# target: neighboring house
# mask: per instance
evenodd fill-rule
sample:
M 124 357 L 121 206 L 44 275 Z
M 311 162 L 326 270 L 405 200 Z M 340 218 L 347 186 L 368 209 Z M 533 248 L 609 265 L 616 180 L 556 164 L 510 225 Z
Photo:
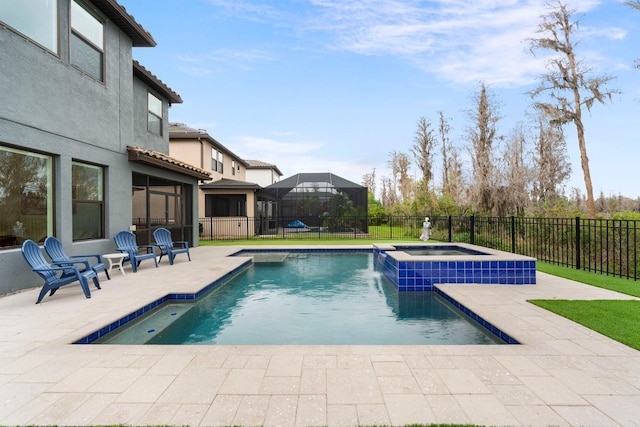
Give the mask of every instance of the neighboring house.
M 262 187 L 266 187 L 280 181 L 283 174 L 276 165 L 256 160 L 245 160 L 247 164 L 246 179 L 250 182 L 254 182 Z
M 206 170 L 169 157 L 168 110 L 171 104 L 182 102 L 181 97 L 132 58 L 132 47 L 155 47 L 153 37 L 114 0 L 63 0 L 31 1 L 9 0 L 0 3 L 0 153 L 0 295 L 41 285 L 41 279 L 28 268 L 20 253 L 20 245 L 26 238 L 41 243 L 48 234 L 57 236 L 70 254 L 114 252 L 113 236 L 120 230 L 136 228 L 140 244 L 148 242 L 155 227 L 169 226 L 177 237 L 198 244 L 198 181 L 210 179 Z
M 199 185 L 199 214 L 203 235 L 210 237 L 224 237 L 242 235 L 254 235 L 256 226 L 250 219 L 258 216 L 256 193 L 262 187 L 256 183 L 247 181 L 247 173 L 248 163 L 235 154 L 211 136 L 204 130 L 192 128 L 180 123 L 171 123 L 169 128 L 170 150 L 170 155 L 188 163 L 196 165 L 210 172 L 212 179 Z

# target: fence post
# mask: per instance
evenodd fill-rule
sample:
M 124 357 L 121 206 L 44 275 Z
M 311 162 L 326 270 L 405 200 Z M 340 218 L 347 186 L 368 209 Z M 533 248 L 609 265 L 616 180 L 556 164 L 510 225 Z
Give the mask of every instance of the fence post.
M 470 241 L 469 243 L 471 244 L 475 244 L 475 215 L 471 215 L 470 218 L 469 222 L 470 238 L 469 236 Z
M 249 240 L 250 233 L 249 228 L 249 218 L 247 215 L 246 220 L 246 239 Z
M 448 217 L 448 242 L 451 243 L 452 241 L 452 217 L 450 214 Z
M 575 251 L 576 257 L 575 261 L 576 269 L 580 270 L 581 268 L 581 236 L 580 221 L 580 217 L 577 216 L 575 219 L 576 220 L 575 227 L 576 232 L 575 237 Z
M 516 242 L 515 223 L 515 216 L 512 215 L 511 218 L 511 239 L 512 253 L 516 253 Z
M 393 217 L 391 216 L 390 215 L 388 220 L 389 226 L 389 239 L 393 239 L 393 227 L 392 222 Z

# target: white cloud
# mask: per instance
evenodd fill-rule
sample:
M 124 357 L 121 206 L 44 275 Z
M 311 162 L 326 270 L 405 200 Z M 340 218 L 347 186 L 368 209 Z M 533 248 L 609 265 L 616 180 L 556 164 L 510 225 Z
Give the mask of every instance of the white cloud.
M 229 68 L 246 71 L 254 69 L 257 63 L 272 61 L 274 58 L 272 54 L 263 50 L 252 48 L 250 49 L 218 49 L 209 51 L 199 55 L 180 55 L 176 57 L 176 61 L 181 64 L 179 68 L 187 74 L 195 76 L 204 76 L 222 71 Z
M 228 138 L 228 145 L 233 147 L 236 154 L 245 159 L 258 160 L 274 164 L 282 171 L 285 178 L 298 173 L 321 172 L 331 172 L 356 183 L 360 183 L 364 174 L 371 172 L 375 165 L 355 162 L 351 159 L 343 160 L 339 158 L 333 159 L 327 159 L 322 152 L 326 144 L 319 142 L 285 142 L 275 139 L 251 136 L 241 136 L 233 138 Z
M 276 6 L 272 3 L 223 0 L 208 0 L 210 4 L 242 18 L 270 20 L 272 24 L 293 29 L 295 34 L 315 33 L 321 35 L 326 48 L 368 55 L 388 55 L 400 57 L 445 80 L 466 83 L 482 81 L 498 86 L 508 87 L 531 83 L 544 69 L 544 58 L 538 58 L 529 54 L 526 40 L 534 37 L 541 16 L 548 12 L 546 0 L 435 0 L 427 2 L 418 0 L 329 0 L 283 1 Z M 248 67 L 255 61 L 271 60 L 270 55 L 260 51 L 248 52 L 246 58 L 237 52 L 214 52 L 209 61 L 224 59 L 235 62 L 239 68 Z M 621 27 L 598 28 L 580 28 L 579 37 L 588 38 L 606 37 L 617 41 L 627 36 Z M 604 0 L 574 0 L 569 3 L 569 9 L 576 9 L 576 19 L 598 6 Z

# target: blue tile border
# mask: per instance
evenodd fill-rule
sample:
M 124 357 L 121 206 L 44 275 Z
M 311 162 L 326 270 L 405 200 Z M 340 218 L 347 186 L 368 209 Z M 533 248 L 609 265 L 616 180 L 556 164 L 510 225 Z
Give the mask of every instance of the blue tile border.
M 374 247 L 375 265 L 396 287 L 400 291 L 433 290 L 435 285 L 442 283 L 455 284 L 490 284 L 523 285 L 536 284 L 536 260 L 497 260 L 493 261 L 481 260 L 462 260 L 448 261 L 441 259 L 430 261 L 416 256 L 416 260 L 398 260 L 393 256 L 394 250 L 384 250 Z M 437 248 L 457 249 L 456 246 L 446 245 Z M 398 250 L 405 246 L 396 246 Z M 411 245 L 411 249 L 420 248 Z M 478 254 L 485 254 L 478 251 Z
M 116 329 L 145 314 L 163 304 L 172 301 L 194 301 L 214 288 L 218 286 L 232 276 L 247 268 L 251 264 L 251 260 L 249 259 L 238 267 L 211 283 L 195 293 L 171 293 L 148 304 L 100 329 L 80 339 L 73 342 L 73 344 L 90 344 Z
M 434 288 L 434 291 L 440 296 L 453 305 L 458 309 L 478 323 L 507 344 L 521 344 L 515 339 L 478 315 L 438 288 Z

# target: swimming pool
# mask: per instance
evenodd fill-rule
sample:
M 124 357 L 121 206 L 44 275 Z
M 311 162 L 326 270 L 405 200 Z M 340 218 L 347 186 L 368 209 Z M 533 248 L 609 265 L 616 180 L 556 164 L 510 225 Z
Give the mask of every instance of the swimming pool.
M 250 254 L 260 260 L 220 285 L 193 304 L 167 302 L 150 315 L 141 317 L 124 328 L 108 334 L 95 342 L 106 344 L 312 344 L 494 344 L 505 343 L 498 336 L 501 332 L 481 326 L 438 292 L 400 292 L 378 271 L 374 269 L 374 257 L 371 251 L 364 253 L 323 252 L 315 253 L 273 251 Z

